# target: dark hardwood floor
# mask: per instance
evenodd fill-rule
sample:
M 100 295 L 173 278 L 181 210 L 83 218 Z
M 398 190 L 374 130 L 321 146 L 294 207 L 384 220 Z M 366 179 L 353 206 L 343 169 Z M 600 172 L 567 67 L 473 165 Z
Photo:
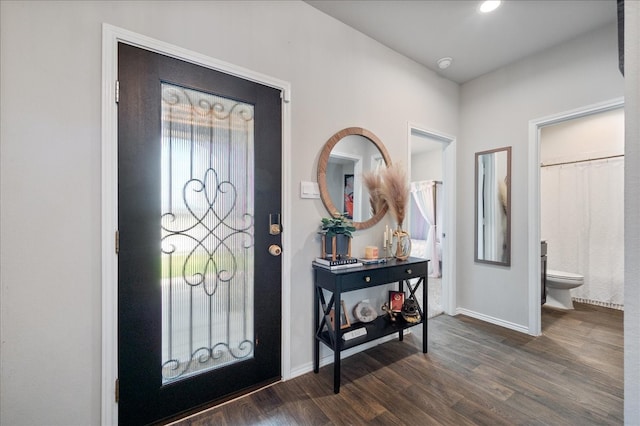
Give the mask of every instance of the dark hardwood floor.
M 341 393 L 332 393 L 332 366 L 322 367 L 319 374 L 310 373 L 270 387 L 180 421 L 177 425 L 373 425 L 602 425 L 623 424 L 623 312 L 585 304 L 576 304 L 576 311 L 565 312 L 544 308 L 542 316 L 543 336 L 533 337 L 463 316 L 451 317 L 444 315 L 429 320 L 429 354 L 421 354 L 418 333 L 406 336 L 404 342 L 392 341 L 343 360 Z

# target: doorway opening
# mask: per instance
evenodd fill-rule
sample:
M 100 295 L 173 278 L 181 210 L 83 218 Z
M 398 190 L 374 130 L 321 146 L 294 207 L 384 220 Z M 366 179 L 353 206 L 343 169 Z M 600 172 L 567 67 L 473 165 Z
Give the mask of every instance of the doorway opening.
M 411 196 L 409 208 L 409 227 L 412 240 L 412 256 L 430 259 L 429 274 L 429 302 L 427 308 L 428 318 L 443 313 L 454 315 L 456 303 L 455 294 L 455 141 L 453 137 L 429 130 L 409 123 L 408 138 L 409 153 L 408 172 L 411 184 Z
M 117 402 L 118 388 L 118 330 L 117 324 L 118 300 L 118 257 L 116 252 L 118 221 L 118 109 L 116 94 L 118 75 L 118 43 L 125 43 L 192 64 L 238 77 L 282 91 L 282 118 L 282 224 L 284 229 L 290 229 L 291 206 L 290 195 L 290 178 L 291 114 L 289 105 L 290 95 L 290 83 L 223 62 L 138 34 L 103 23 L 102 122 L 102 306 L 102 361 L 101 424 L 118 424 L 118 406 Z M 290 377 L 290 329 L 287 325 L 290 321 L 290 279 L 287 273 L 282 275 L 281 297 L 283 308 L 281 315 L 282 319 L 281 360 L 281 372 L 284 379 Z M 282 270 L 290 269 L 291 259 L 285 250 L 282 256 Z M 291 239 L 290 234 L 282 233 L 282 245 L 289 246 Z
M 620 98 L 614 100 L 531 121 L 529 127 L 529 181 L 528 185 L 529 193 L 529 205 L 530 223 L 528 239 L 529 243 L 529 335 L 541 335 L 541 301 L 542 287 L 541 253 L 542 227 L 541 196 L 541 165 L 543 158 L 541 153 L 543 129 L 581 118 L 616 110 L 622 108 L 624 104 L 624 99 Z M 587 153 L 585 159 L 596 158 L 593 153 Z M 553 164 L 550 160 L 546 162 Z

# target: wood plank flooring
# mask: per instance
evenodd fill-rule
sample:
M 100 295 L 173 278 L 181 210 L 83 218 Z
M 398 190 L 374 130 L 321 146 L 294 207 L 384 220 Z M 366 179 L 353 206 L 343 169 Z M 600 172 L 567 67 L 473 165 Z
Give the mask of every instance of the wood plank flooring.
M 342 360 L 342 391 L 336 396 L 332 391 L 332 366 L 323 367 L 318 374 L 309 373 L 190 417 L 175 424 L 183 426 L 227 425 L 522 425 L 623 425 L 623 312 L 585 304 L 576 304 L 576 310 L 567 312 L 544 308 L 542 316 L 543 336 L 533 337 L 463 316 L 451 317 L 443 315 L 429 320 L 429 354 L 421 354 L 419 332 L 406 336 L 404 342 L 392 341 Z

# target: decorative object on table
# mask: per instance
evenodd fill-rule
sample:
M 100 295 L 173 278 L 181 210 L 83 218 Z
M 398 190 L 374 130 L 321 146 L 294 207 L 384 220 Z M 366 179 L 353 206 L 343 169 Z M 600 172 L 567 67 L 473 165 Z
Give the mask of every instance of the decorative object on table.
M 421 321 L 421 317 L 418 304 L 414 298 L 410 297 L 411 298 L 406 299 L 402 306 L 401 314 L 403 319 L 407 322 L 413 324 L 417 323 Z
M 376 319 L 378 315 L 376 311 L 371 304 L 365 301 L 361 301 L 355 305 L 353 313 L 354 314 L 354 318 L 361 322 L 367 323 L 372 321 Z
M 347 263 L 332 265 L 328 265 L 324 263 L 320 263 L 316 260 L 312 261 L 312 265 L 316 266 L 333 271 L 336 270 L 355 268 L 364 266 L 364 262 L 358 261 L 354 263 Z
M 393 164 L 382 171 L 379 191 L 380 195 L 384 200 L 397 225 L 396 230 L 392 231 L 391 250 L 392 255 L 400 260 L 405 260 L 409 257 L 411 250 L 411 240 L 409 234 L 401 228 L 405 218 L 407 205 L 410 194 L 410 186 L 404 170 L 401 165 Z M 385 242 L 389 236 L 385 233 Z
M 401 291 L 389 291 L 389 307 L 393 313 L 394 312 L 398 313 L 402 311 L 402 308 L 405 301 L 405 293 Z
M 394 256 L 399 260 L 406 260 L 410 255 L 412 246 L 412 242 L 409 233 L 399 228 L 393 232 L 393 248 Z
M 376 246 L 366 246 L 365 249 L 365 254 L 364 258 L 370 260 L 374 259 L 378 259 L 379 253 L 378 247 Z
M 350 323 L 348 315 L 346 310 L 344 301 L 341 301 L 341 309 L 340 328 L 342 329 L 349 328 L 351 324 Z M 332 327 L 335 329 L 335 310 L 331 308 L 330 315 L 330 319 Z
M 325 266 L 334 266 L 354 264 L 359 262 L 359 259 L 354 257 L 342 258 L 333 260 L 329 256 L 328 258 L 316 257 L 315 262 Z
M 360 262 L 364 265 L 377 264 L 384 263 L 388 262 L 386 258 L 379 258 L 377 259 L 360 259 Z
M 335 214 L 332 218 L 322 218 L 319 232 L 322 236 L 322 258 L 329 258 L 333 260 L 351 257 L 351 239 L 356 229 L 353 225 L 352 221 L 339 214 Z
M 389 303 L 385 302 L 381 307 L 382 310 L 386 313 L 385 318 L 391 322 L 395 322 L 400 314 L 399 312 L 393 312 L 390 307 Z
M 394 257 L 394 255 L 391 248 L 393 241 L 393 235 L 388 225 L 385 225 L 385 230 L 383 236 L 383 247 L 385 254 L 385 258 L 389 259 Z
M 366 336 L 367 334 L 367 329 L 363 327 L 362 327 L 344 333 L 342 337 L 342 339 L 346 341 L 359 337 Z

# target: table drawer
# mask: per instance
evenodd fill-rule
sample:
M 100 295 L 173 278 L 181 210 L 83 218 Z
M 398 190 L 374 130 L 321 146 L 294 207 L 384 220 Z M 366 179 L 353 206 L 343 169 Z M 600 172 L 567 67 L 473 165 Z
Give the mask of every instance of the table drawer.
M 427 273 L 427 262 L 422 263 L 414 263 L 406 265 L 400 265 L 388 268 L 387 271 L 387 278 L 389 282 L 393 282 L 421 276 L 425 276 Z
M 344 274 L 340 274 L 339 278 L 341 282 L 341 291 L 348 291 L 370 287 L 388 283 L 390 282 L 387 270 L 383 269 L 377 269 L 375 270 L 362 270 Z

